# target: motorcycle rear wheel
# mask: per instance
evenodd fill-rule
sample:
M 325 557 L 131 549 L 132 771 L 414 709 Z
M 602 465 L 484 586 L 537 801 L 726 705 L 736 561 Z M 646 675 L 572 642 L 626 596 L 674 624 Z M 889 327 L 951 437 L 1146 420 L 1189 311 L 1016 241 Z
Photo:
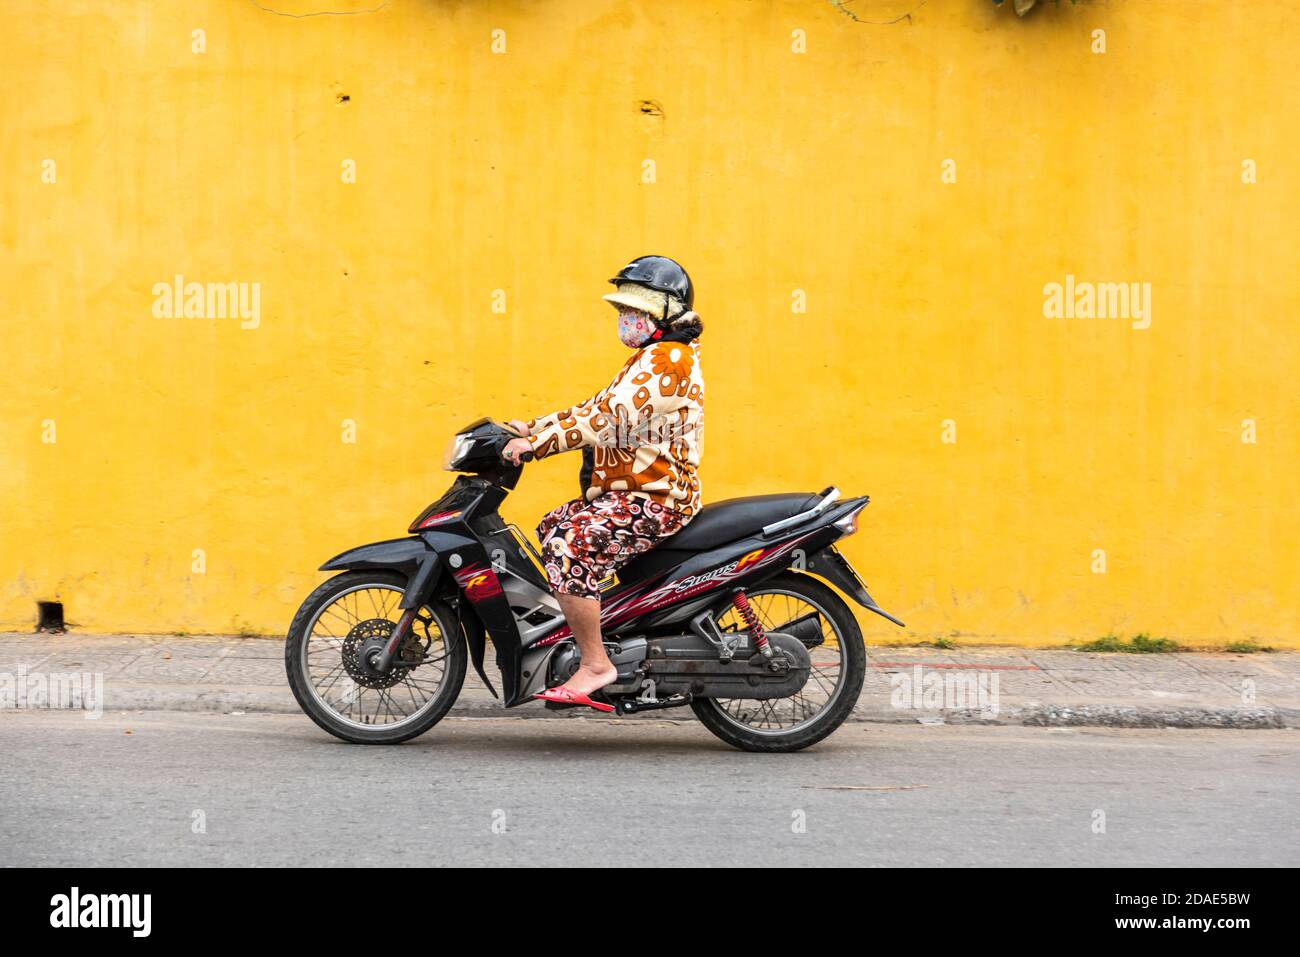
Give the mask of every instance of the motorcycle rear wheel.
M 348 742 L 366 744 L 396 744 L 424 733 L 442 719 L 457 699 L 466 673 L 467 651 L 455 613 L 442 602 L 431 602 L 419 610 L 406 646 L 408 660 L 419 659 L 419 664 L 403 668 L 399 665 L 387 676 L 367 674 L 359 664 L 359 652 L 366 642 L 382 642 L 396 625 L 401 612 L 397 606 L 407 582 L 404 575 L 380 571 L 348 571 L 325 582 L 306 598 L 293 620 L 286 639 L 285 660 L 289 685 L 302 710 L 321 728 Z
M 698 719 L 717 737 L 736 748 L 753 752 L 780 753 L 797 751 L 823 740 L 847 719 L 858 699 L 865 678 L 866 652 L 860 628 L 847 604 L 836 592 L 809 575 L 789 572 L 774 577 L 746 593 L 765 630 L 779 632 L 783 623 L 816 611 L 822 620 L 823 643 L 809 651 L 813 658 L 813 670 L 802 691 L 791 697 L 764 700 L 697 698 L 690 705 Z M 743 626 L 735 612 L 730 609 L 717 619 L 724 632 Z

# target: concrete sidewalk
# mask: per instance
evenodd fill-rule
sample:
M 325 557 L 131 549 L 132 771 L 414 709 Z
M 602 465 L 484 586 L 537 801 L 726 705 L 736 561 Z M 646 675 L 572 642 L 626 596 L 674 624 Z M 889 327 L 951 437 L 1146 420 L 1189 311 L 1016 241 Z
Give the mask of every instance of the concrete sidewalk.
M 1265 728 L 1300 727 L 1300 652 L 1242 655 L 1221 653 L 1107 654 L 987 646 L 953 650 L 870 646 L 867 677 L 854 717 L 859 721 L 1066 726 Z M 73 673 L 102 674 L 104 710 L 299 712 L 285 679 L 282 640 L 264 638 L 0 633 L 0 691 L 12 696 L 17 678 Z M 471 670 L 452 715 L 569 718 L 574 712 L 551 712 L 532 704 L 505 711 Z M 983 688 L 986 698 L 949 697 L 945 708 L 934 701 L 945 682 L 959 692 L 962 681 Z M 631 717 L 670 720 L 685 713 L 668 710 Z

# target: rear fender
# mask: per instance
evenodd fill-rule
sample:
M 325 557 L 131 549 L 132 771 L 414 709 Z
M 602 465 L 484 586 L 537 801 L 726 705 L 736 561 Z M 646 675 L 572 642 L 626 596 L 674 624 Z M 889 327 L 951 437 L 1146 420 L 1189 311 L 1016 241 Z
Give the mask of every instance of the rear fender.
M 834 545 L 828 545 L 819 551 L 806 557 L 804 563 L 804 569 L 825 579 L 873 613 L 881 616 L 901 627 L 905 627 L 903 622 L 881 608 L 869 594 L 865 585 L 856 572 Z

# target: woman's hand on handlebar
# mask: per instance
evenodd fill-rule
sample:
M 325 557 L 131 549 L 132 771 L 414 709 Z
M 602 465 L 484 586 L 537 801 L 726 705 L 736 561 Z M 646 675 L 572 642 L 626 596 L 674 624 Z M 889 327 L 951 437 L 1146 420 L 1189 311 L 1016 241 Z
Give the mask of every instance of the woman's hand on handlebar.
M 502 451 L 502 458 L 514 465 L 518 465 L 533 458 L 532 447 L 526 438 L 513 438 L 505 445 Z
M 506 425 L 520 436 L 528 437 L 532 434 L 526 422 L 516 419 L 512 419 L 507 421 Z

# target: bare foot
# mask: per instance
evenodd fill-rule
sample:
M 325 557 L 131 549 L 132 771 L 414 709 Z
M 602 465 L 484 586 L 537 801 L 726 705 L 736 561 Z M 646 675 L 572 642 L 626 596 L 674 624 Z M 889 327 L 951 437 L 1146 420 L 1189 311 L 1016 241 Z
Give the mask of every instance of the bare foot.
M 617 677 L 617 669 L 611 662 L 606 665 L 596 668 L 589 668 L 584 664 L 579 666 L 578 670 L 562 687 L 571 691 L 587 695 L 614 682 Z

